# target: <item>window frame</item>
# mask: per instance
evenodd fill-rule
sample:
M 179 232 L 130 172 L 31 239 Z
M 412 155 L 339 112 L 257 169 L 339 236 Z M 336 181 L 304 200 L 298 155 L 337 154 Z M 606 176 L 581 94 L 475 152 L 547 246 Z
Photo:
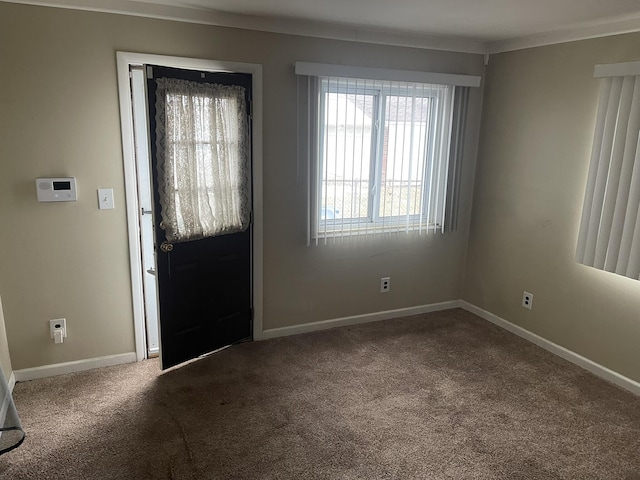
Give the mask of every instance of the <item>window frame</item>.
M 426 225 L 428 229 L 437 229 L 441 224 L 429 220 L 430 210 L 424 205 L 431 205 L 430 198 L 438 202 L 438 194 L 432 191 L 431 185 L 435 167 L 437 151 L 441 148 L 438 135 L 436 135 L 438 113 L 453 96 L 453 88 L 449 85 L 428 84 L 429 88 L 413 82 L 394 82 L 393 88 L 383 82 L 342 77 L 319 77 L 319 85 L 317 157 L 315 188 L 313 199 L 315 205 L 314 212 L 318 219 L 316 237 L 320 238 L 343 236 L 345 224 L 349 225 L 351 234 L 365 233 L 379 229 L 386 231 L 420 230 Z M 322 218 L 322 208 L 327 207 L 322 200 L 324 190 L 325 144 L 329 141 L 325 138 L 328 122 L 325 114 L 327 107 L 327 96 L 332 93 L 361 96 L 371 95 L 374 99 L 369 166 L 367 205 L 367 215 L 363 217 L 356 217 L 333 219 Z M 428 99 L 427 127 L 425 131 L 424 164 L 421 180 L 421 214 L 380 215 L 385 122 L 387 99 L 392 97 L 408 99 L 415 98 Z M 443 171 L 439 172 L 440 180 L 447 178 L 448 160 Z M 446 199 L 440 205 L 444 212 Z M 416 94 L 417 85 L 422 91 Z

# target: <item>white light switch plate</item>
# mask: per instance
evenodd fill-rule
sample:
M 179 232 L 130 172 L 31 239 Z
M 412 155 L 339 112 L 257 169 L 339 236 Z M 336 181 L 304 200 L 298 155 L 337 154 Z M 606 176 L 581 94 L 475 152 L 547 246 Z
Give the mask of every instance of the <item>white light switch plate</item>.
M 113 189 L 98 189 L 98 193 L 99 209 L 114 209 L 114 198 Z

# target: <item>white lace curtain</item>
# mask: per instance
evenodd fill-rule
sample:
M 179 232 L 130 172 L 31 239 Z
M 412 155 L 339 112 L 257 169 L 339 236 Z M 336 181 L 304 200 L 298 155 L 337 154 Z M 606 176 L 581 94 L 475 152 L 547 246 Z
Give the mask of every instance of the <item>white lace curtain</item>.
M 250 224 L 250 148 L 245 92 L 244 87 L 207 84 L 175 79 L 157 79 L 156 116 L 158 184 L 162 223 L 167 241 L 175 243 L 244 231 Z

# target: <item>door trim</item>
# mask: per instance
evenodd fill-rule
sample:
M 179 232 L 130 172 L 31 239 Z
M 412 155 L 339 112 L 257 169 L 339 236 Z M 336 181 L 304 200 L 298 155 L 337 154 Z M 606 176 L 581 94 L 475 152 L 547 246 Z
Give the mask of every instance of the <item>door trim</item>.
M 262 65 L 255 64 L 126 52 L 116 52 L 121 125 L 128 235 L 136 356 L 138 361 L 146 358 L 145 318 L 141 253 L 138 198 L 130 82 L 129 77 L 129 67 L 134 65 L 138 66 L 147 64 L 186 69 L 246 73 L 252 74 L 253 103 L 252 138 L 253 157 L 252 166 L 253 208 L 252 268 L 253 340 L 263 339 L 263 192 L 262 93 Z

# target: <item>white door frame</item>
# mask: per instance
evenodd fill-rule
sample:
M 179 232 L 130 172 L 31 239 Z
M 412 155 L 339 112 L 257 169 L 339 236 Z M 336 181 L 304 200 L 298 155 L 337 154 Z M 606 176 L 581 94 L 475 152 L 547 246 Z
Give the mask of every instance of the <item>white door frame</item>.
M 253 219 L 252 270 L 253 336 L 254 340 L 261 340 L 263 336 L 263 216 L 262 201 L 263 197 L 262 120 L 262 65 L 254 64 L 125 52 L 116 52 L 122 140 L 130 265 L 136 355 L 139 362 L 146 358 L 145 320 L 141 250 L 138 195 L 135 155 L 134 130 L 129 72 L 130 66 L 148 64 L 185 69 L 245 73 L 252 74 L 252 100 L 253 106 L 252 145 Z

